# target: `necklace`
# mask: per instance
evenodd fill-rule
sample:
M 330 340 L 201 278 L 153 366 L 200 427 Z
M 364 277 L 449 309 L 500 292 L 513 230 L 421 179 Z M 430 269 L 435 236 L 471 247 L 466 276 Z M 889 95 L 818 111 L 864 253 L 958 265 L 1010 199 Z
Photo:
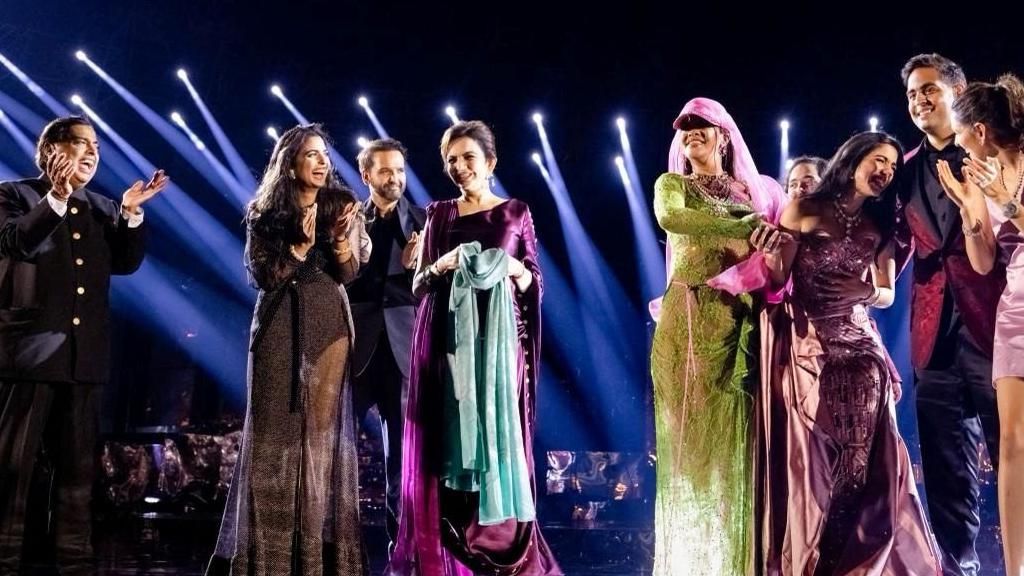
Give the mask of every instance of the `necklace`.
M 717 175 L 699 174 L 691 174 L 687 177 L 693 184 L 700 196 L 709 206 L 713 212 L 723 215 L 728 213 L 728 207 L 733 205 L 732 190 L 733 179 L 727 174 L 722 173 Z
M 844 239 L 851 239 L 852 231 L 861 223 L 863 212 L 863 205 L 852 214 L 847 214 L 845 210 L 845 204 L 840 200 L 840 195 L 835 195 L 833 200 L 835 216 L 840 225 L 844 227 Z
M 1024 168 L 1019 166 L 1020 162 L 1018 161 L 1015 167 L 1017 171 L 1017 182 L 1016 186 L 1011 194 L 1012 200 L 1019 200 L 1021 196 L 1022 188 L 1024 188 Z M 1009 192 L 1009 189 L 1006 184 L 1003 170 L 1000 170 L 1000 179 L 1005 189 Z M 1020 159 L 1020 153 L 1018 153 L 1018 160 Z

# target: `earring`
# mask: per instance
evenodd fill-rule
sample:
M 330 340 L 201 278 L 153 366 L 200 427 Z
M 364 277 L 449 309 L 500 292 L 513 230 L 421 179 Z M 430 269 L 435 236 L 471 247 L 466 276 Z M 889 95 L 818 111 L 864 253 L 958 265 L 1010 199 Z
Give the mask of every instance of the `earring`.
M 295 171 L 292 169 L 290 169 L 289 172 L 289 178 L 293 180 L 296 178 Z

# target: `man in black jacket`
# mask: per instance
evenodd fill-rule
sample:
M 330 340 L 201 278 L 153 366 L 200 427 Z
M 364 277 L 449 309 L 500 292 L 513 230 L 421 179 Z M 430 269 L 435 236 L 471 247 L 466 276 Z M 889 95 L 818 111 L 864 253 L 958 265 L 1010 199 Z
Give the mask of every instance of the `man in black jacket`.
M 55 537 L 57 563 L 63 573 L 92 573 L 90 511 L 101 386 L 109 378 L 109 287 L 111 274 L 131 274 L 143 263 L 144 245 L 141 205 L 165 187 L 168 178 L 159 170 L 146 185 L 140 180 L 123 193 L 121 204 L 85 188 L 98 168 L 99 152 L 96 132 L 88 120 L 79 116 L 56 119 L 45 127 L 37 142 L 36 163 L 43 173 L 37 178 L 0 183 L 0 574 L 15 573 L 21 563 L 30 485 L 48 485 L 50 509 L 45 529 Z M 33 482 L 33 473 L 49 474 L 43 482 Z
M 405 196 L 405 149 L 397 140 L 385 139 L 372 141 L 359 155 L 358 162 L 362 178 L 371 191 L 362 208 L 373 247 L 369 263 L 361 269 L 361 276 L 348 288 L 356 334 L 353 361 L 354 386 L 353 402 L 357 419 L 361 423 L 372 404 L 378 407 L 384 440 L 387 481 L 387 532 L 392 543 L 396 540 L 402 459 L 401 448 L 416 301 L 411 289 L 411 276 L 417 254 L 419 235 L 426 217 L 423 209 L 411 204 Z

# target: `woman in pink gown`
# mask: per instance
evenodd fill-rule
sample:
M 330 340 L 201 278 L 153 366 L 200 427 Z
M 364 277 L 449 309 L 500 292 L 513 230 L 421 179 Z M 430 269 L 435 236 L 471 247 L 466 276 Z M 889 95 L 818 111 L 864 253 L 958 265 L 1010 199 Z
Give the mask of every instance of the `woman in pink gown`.
M 938 574 L 940 562 L 917 494 L 909 458 L 896 426 L 894 403 L 900 387 L 880 338 L 867 313 L 868 306 L 884 307 L 892 303 L 895 271 L 891 242 L 895 225 L 895 193 L 888 187 L 903 159 L 899 143 L 884 133 L 870 132 L 855 135 L 842 146 L 830 162 L 817 189 L 793 201 L 782 213 L 778 229 L 765 224 L 753 234 L 752 243 L 764 251 L 776 287 L 792 280 L 792 292 L 781 305 L 768 308 L 762 323 L 762 383 L 759 405 L 756 508 L 758 574 L 805 576 L 824 575 L 893 576 Z

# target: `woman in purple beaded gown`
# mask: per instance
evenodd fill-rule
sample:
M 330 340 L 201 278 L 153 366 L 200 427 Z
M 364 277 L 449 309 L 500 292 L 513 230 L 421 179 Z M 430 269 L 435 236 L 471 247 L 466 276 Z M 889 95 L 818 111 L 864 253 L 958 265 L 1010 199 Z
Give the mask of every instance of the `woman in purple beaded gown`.
M 792 290 L 785 302 L 766 311 L 762 324 L 762 385 L 758 409 L 757 563 L 760 574 L 809 576 L 820 575 L 936 575 L 940 569 L 933 540 L 917 494 L 908 454 L 896 427 L 895 408 L 900 384 L 866 309 L 870 306 L 883 307 L 892 304 L 895 269 L 892 240 L 895 223 L 895 191 L 888 187 L 902 162 L 900 143 L 882 132 L 857 133 L 841 146 L 829 164 L 817 189 L 791 203 L 783 212 L 778 229 L 763 224 L 752 236 L 752 243 L 764 252 L 776 286 L 792 280 Z
M 562 573 L 542 535 L 537 520 L 532 446 L 540 349 L 540 304 L 543 286 L 530 207 L 518 199 L 504 199 L 492 193 L 490 180 L 497 161 L 493 134 L 483 122 L 457 122 L 445 132 L 440 147 L 446 173 L 461 192 L 458 198 L 430 203 L 412 290 L 422 299 L 417 310 L 403 444 L 401 512 L 398 535 L 386 574 L 398 576 L 468 576 L 475 573 L 499 576 L 558 576 Z

